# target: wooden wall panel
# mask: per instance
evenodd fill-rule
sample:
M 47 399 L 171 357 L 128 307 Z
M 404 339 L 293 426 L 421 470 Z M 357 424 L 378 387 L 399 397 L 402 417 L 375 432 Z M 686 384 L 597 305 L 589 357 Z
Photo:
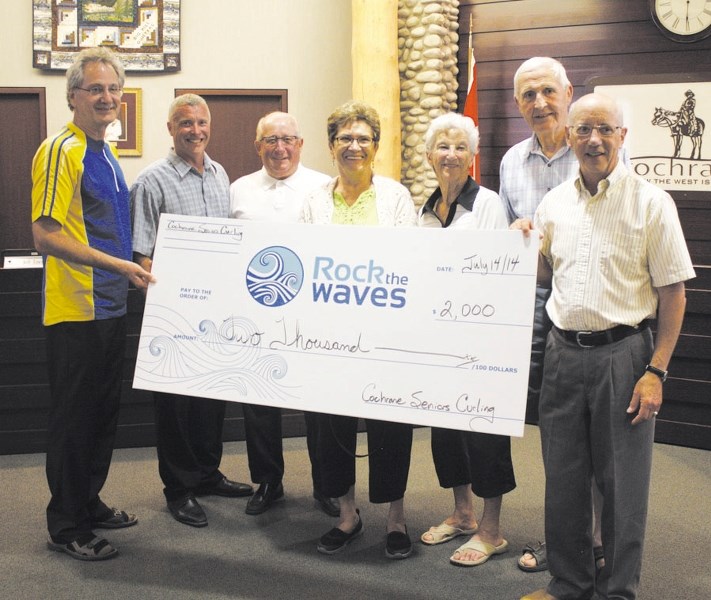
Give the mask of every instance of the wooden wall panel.
M 11 249 L 31 249 L 34 245 L 31 232 L 31 166 L 33 157 L 40 143 L 46 136 L 46 121 L 45 88 L 2 87 L 0 91 L 0 130 L 2 134 L 0 141 L 0 181 L 2 185 L 0 196 L 0 250 Z
M 665 38 L 652 22 L 647 0 L 568 0 L 554 4 L 548 0 L 460 0 L 459 106 L 463 106 L 467 87 L 468 30 L 471 14 L 473 21 L 473 49 L 477 61 L 479 102 L 481 171 L 483 185 L 498 191 L 498 169 L 501 158 L 508 148 L 531 135 L 513 100 L 513 75 L 523 61 L 534 56 L 551 56 L 561 60 L 573 85 L 576 98 L 588 92 L 591 78 L 632 75 L 695 72 L 707 67 L 711 53 L 711 38 L 691 44 L 676 43 Z M 681 337 L 670 367 L 671 378 L 665 388 L 665 403 L 658 421 L 656 440 L 711 449 L 711 266 L 711 238 L 711 193 L 705 192 L 673 192 L 698 277 L 687 284 L 687 309 Z

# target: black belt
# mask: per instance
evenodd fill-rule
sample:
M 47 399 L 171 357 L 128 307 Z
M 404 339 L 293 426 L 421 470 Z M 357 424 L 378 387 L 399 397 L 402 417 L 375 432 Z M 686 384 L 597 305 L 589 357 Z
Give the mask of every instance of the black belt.
M 598 331 L 577 331 L 563 330 L 554 326 L 554 329 L 568 341 L 575 343 L 580 347 L 585 348 L 600 346 L 619 341 L 634 334 L 639 333 L 649 327 L 649 322 L 646 318 L 636 326 L 620 325 L 606 330 Z

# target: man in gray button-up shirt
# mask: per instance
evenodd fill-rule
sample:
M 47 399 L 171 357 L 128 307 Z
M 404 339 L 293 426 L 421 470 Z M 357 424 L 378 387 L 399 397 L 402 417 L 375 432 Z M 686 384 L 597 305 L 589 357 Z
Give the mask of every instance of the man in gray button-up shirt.
M 227 217 L 229 204 L 229 179 L 223 167 L 205 154 L 210 136 L 210 111 L 204 99 L 194 94 L 185 94 L 175 99 L 170 106 L 168 128 L 175 146 L 166 157 L 154 163 L 142 171 L 130 190 L 132 211 L 134 260 L 150 272 L 159 218 L 161 213 L 216 217 Z M 169 510 L 175 519 L 184 524 L 199 527 L 207 526 L 207 518 L 195 495 L 246 496 L 254 493 L 251 485 L 230 481 L 219 470 L 222 453 L 222 431 L 225 413 L 225 402 L 164 393 L 155 393 L 155 420 L 159 469 Z

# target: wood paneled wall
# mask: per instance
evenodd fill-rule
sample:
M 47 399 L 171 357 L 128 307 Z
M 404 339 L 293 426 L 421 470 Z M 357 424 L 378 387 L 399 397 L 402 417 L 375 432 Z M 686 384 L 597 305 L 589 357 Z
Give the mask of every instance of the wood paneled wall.
M 479 111 L 481 140 L 482 184 L 498 190 L 498 165 L 503 155 L 510 146 L 530 135 L 530 131 L 520 115 L 513 100 L 513 75 L 523 61 L 534 56 L 552 56 L 562 62 L 575 89 L 575 98 L 585 93 L 586 82 L 593 77 L 667 73 L 698 71 L 703 64 L 711 64 L 711 38 L 692 44 L 675 43 L 662 36 L 652 21 L 646 0 L 460 0 L 459 106 L 463 106 L 467 82 L 467 42 L 470 13 L 473 18 L 473 45 L 478 68 Z
M 711 38 L 691 44 L 676 43 L 665 38 L 652 22 L 647 0 L 460 0 L 459 106 L 463 106 L 467 85 L 468 30 L 471 14 L 473 21 L 473 44 L 478 70 L 481 169 L 483 185 L 498 191 L 498 169 L 501 158 L 509 147 L 530 135 L 530 131 L 518 111 L 512 96 L 513 76 L 522 61 L 534 56 L 552 56 L 562 62 L 575 89 L 575 99 L 585 93 L 592 77 L 694 72 L 707 69 L 711 80 Z M 687 310 L 680 340 L 670 367 L 670 380 L 665 385 L 665 402 L 657 423 L 657 440 L 667 442 L 711 449 L 711 266 L 711 233 L 711 192 L 673 192 L 698 277 L 687 284 Z

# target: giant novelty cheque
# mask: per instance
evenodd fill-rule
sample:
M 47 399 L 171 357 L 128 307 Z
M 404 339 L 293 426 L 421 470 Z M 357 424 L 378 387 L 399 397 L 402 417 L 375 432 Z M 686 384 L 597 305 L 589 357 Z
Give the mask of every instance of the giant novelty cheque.
M 486 231 L 309 225 L 203 218 L 164 214 L 161 218 L 152 269 L 157 281 L 148 289 L 134 377 L 135 388 L 225 400 L 458 429 L 519 436 L 523 434 L 538 251 L 536 236 L 525 240 L 520 231 Z

